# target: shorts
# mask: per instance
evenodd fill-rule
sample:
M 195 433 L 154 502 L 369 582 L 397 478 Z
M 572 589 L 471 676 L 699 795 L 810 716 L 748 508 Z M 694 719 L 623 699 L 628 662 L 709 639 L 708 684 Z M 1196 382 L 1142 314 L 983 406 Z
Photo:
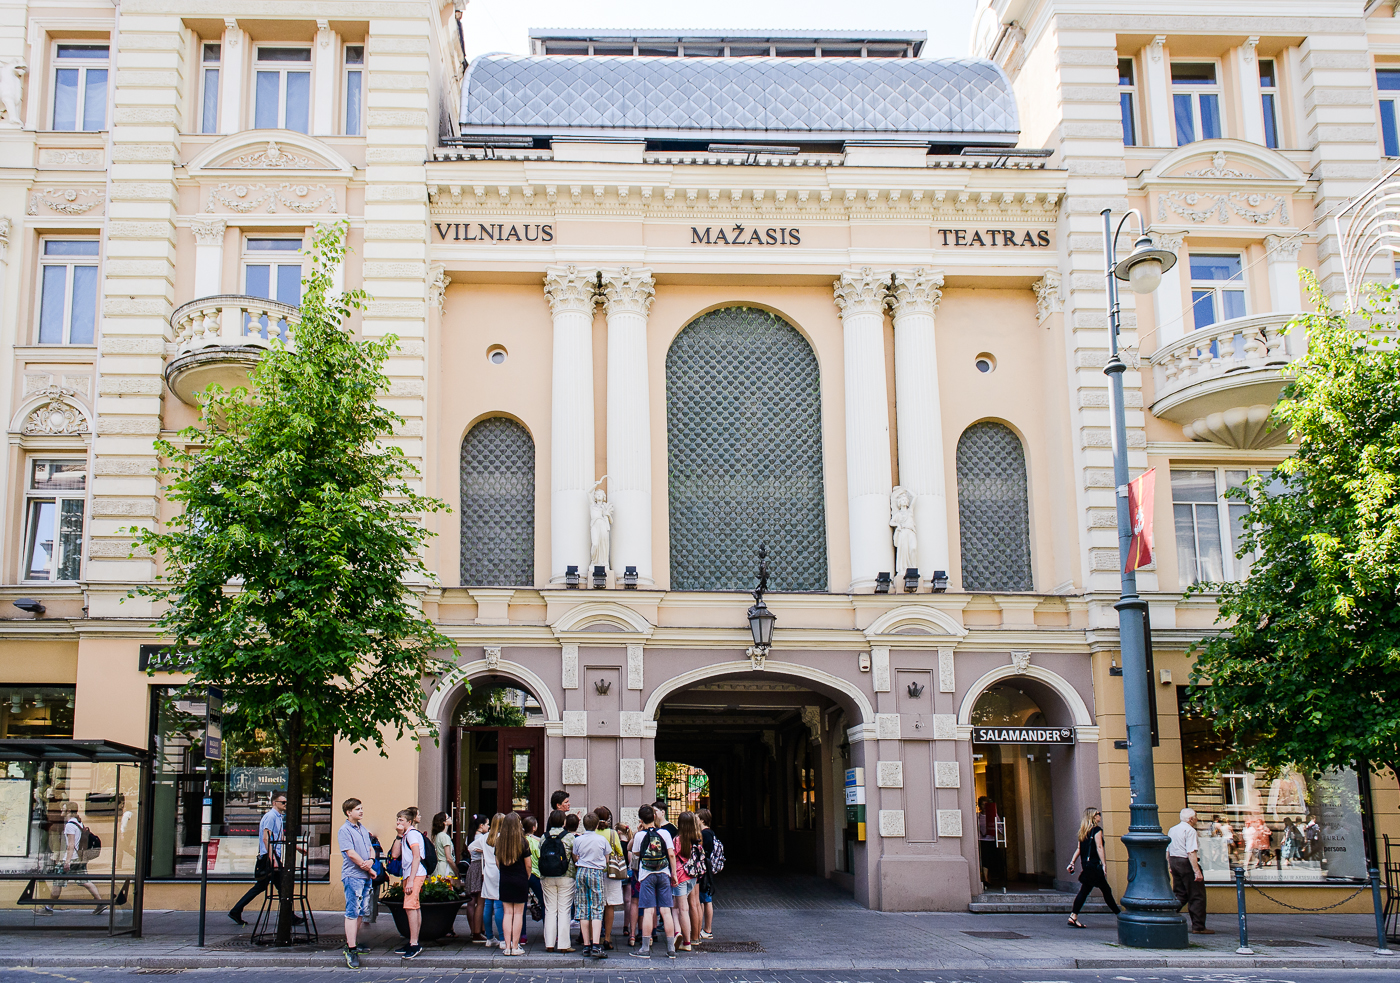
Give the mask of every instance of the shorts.
M 574 906 L 575 917 L 581 922 L 588 920 L 601 920 L 604 914 L 605 900 L 604 890 L 605 872 L 602 868 L 579 867 L 576 871 Z
M 374 885 L 372 880 L 358 877 L 343 879 L 345 902 L 345 918 L 352 919 L 369 916 L 371 899 Z
M 666 871 L 647 875 L 641 880 L 638 900 L 639 910 L 645 910 L 651 908 L 669 908 L 673 906 L 672 888 L 669 875 Z
M 713 892 L 706 892 L 703 888 L 698 892 L 700 904 L 708 904 L 713 902 Z
M 420 908 L 420 892 L 426 880 L 426 876 L 405 877 L 402 882 L 404 893 L 403 910 L 415 910 Z
M 606 879 L 604 892 L 605 894 L 605 904 L 610 907 L 620 906 L 624 904 L 624 892 L 623 894 L 624 881 L 612 879 Z
M 673 889 L 673 897 L 677 903 L 688 896 L 697 883 L 692 879 L 688 879 L 677 884 Z

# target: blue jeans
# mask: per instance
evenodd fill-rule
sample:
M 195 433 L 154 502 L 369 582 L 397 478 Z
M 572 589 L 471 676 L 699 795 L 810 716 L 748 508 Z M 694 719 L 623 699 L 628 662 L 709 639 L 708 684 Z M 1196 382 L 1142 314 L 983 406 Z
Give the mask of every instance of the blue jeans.
M 504 941 L 503 929 L 504 909 L 503 903 L 497 899 L 483 899 L 485 904 L 483 920 L 483 930 L 488 940 L 493 939 Z

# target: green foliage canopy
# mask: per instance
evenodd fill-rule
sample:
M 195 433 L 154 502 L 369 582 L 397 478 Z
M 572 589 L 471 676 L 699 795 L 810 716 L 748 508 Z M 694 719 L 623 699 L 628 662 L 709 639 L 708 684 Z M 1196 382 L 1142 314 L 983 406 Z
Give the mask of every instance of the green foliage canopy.
M 1393 287 L 1376 290 L 1363 310 L 1350 316 L 1329 309 L 1314 280 L 1307 281 L 1318 311 L 1299 317 L 1293 330 L 1306 331 L 1308 349 L 1274 412 L 1291 430 L 1299 449 L 1276 470 L 1281 483 L 1255 479 L 1239 494 L 1252 502 L 1240 552 L 1254 557 L 1246 580 L 1196 588 L 1219 592 L 1221 633 L 1199 644 L 1193 682 L 1192 699 L 1202 713 L 1235 739 L 1223 763 L 1272 769 L 1294 764 L 1307 772 L 1349 767 L 1359 760 L 1396 769 L 1400 761 L 1400 467 L 1400 369 Z

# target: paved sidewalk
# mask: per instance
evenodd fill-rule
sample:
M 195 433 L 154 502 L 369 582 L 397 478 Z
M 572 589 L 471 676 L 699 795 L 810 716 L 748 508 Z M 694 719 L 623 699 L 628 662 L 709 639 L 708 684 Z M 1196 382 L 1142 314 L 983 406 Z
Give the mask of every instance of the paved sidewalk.
M 612 972 L 784 969 L 834 970 L 849 969 L 974 969 L 1248 968 L 1299 969 L 1400 968 L 1400 955 L 1374 956 L 1374 919 L 1355 915 L 1260 915 L 1249 918 L 1253 956 L 1236 955 L 1235 918 L 1212 915 L 1215 936 L 1192 936 L 1192 947 L 1178 951 L 1137 950 L 1117 946 L 1115 922 L 1109 915 L 1084 916 L 1089 930 L 1071 930 L 1060 915 L 975 915 L 968 913 L 882 913 L 848 906 L 841 909 L 796 910 L 779 908 L 718 911 L 715 941 L 672 961 L 658 945 L 650 962 L 631 958 L 620 935 L 606 963 L 544 952 L 539 923 L 529 923 L 531 939 L 524 957 L 504 957 L 498 950 L 452 942 L 427 946 L 412 969 L 496 970 L 589 969 Z M 239 929 L 221 912 L 210 913 L 206 949 L 195 946 L 197 915 L 189 912 L 146 911 L 144 939 L 110 938 L 101 933 L 64 928 L 92 915 L 66 914 L 60 922 L 43 922 L 11 909 L 0 920 L 0 967 L 117 967 L 151 969 L 340 967 L 343 922 L 339 912 L 316 912 L 322 945 L 281 950 L 250 946 L 246 929 Z M 374 950 L 361 958 L 365 968 L 408 968 L 391 950 L 401 943 L 390 917 L 384 913 L 361 940 Z

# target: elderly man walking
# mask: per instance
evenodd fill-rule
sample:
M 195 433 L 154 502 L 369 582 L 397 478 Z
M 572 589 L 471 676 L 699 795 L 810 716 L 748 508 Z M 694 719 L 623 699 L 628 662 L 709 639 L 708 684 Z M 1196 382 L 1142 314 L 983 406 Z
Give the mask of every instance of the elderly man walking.
M 1180 822 L 1169 830 L 1168 862 L 1179 911 L 1183 906 L 1187 909 L 1191 922 L 1191 933 L 1196 934 L 1216 934 L 1205 926 L 1206 906 L 1206 896 L 1203 872 L 1199 862 L 1199 845 L 1196 827 L 1197 818 L 1194 810 L 1187 808 L 1180 810 Z

